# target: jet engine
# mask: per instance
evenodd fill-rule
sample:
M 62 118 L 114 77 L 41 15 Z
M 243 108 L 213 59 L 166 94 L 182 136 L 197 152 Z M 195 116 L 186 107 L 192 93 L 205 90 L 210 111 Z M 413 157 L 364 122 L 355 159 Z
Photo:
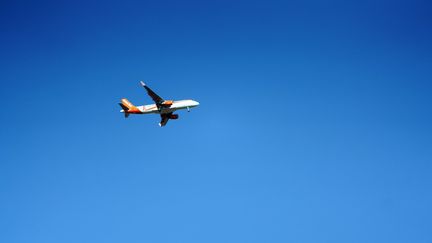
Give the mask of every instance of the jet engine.
M 163 102 L 162 105 L 163 106 L 168 107 L 172 105 L 173 103 L 173 101 L 171 100 L 167 100 Z
M 179 115 L 177 114 L 170 114 L 172 115 L 168 118 L 173 119 L 174 119 L 174 120 L 179 118 Z

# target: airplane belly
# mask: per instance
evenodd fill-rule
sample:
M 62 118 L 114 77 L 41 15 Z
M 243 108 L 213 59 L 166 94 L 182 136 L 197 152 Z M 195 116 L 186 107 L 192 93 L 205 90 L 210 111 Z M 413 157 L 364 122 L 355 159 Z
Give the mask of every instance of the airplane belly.
M 163 109 L 158 113 L 162 114 L 166 114 L 174 112 L 178 109 L 175 108 L 166 108 L 164 109 Z

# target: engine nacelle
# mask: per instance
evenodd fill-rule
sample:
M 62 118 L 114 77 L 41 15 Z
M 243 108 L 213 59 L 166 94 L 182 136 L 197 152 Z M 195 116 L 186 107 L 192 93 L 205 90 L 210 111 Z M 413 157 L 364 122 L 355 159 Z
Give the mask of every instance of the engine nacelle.
M 179 115 L 177 114 L 170 114 L 172 115 L 168 118 L 173 119 L 174 119 L 174 120 L 179 118 Z
M 163 102 L 162 105 L 165 106 L 171 106 L 173 104 L 173 100 L 167 100 Z

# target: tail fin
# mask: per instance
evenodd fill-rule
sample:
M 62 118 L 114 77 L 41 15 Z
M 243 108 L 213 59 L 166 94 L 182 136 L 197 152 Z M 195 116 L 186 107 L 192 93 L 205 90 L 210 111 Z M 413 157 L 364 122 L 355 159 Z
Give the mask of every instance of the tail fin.
M 123 106 L 127 108 L 126 110 L 135 109 L 133 108 L 137 109 L 136 108 L 130 101 L 125 98 L 121 99 L 122 108 Z
M 139 109 L 135 106 L 129 101 L 125 98 L 123 98 L 119 104 L 122 108 L 123 110 L 120 112 L 124 112 L 126 118 L 128 117 L 130 113 L 140 113 Z

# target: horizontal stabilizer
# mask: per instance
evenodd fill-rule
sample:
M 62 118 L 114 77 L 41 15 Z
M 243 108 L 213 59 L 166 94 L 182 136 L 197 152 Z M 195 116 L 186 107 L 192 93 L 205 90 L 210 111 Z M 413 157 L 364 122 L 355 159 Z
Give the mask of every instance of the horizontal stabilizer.
M 120 112 L 123 112 L 126 119 L 127 118 L 128 118 L 130 114 L 131 113 L 128 113 L 129 108 L 124 105 L 121 103 L 118 104 L 122 107 L 123 110 Z

